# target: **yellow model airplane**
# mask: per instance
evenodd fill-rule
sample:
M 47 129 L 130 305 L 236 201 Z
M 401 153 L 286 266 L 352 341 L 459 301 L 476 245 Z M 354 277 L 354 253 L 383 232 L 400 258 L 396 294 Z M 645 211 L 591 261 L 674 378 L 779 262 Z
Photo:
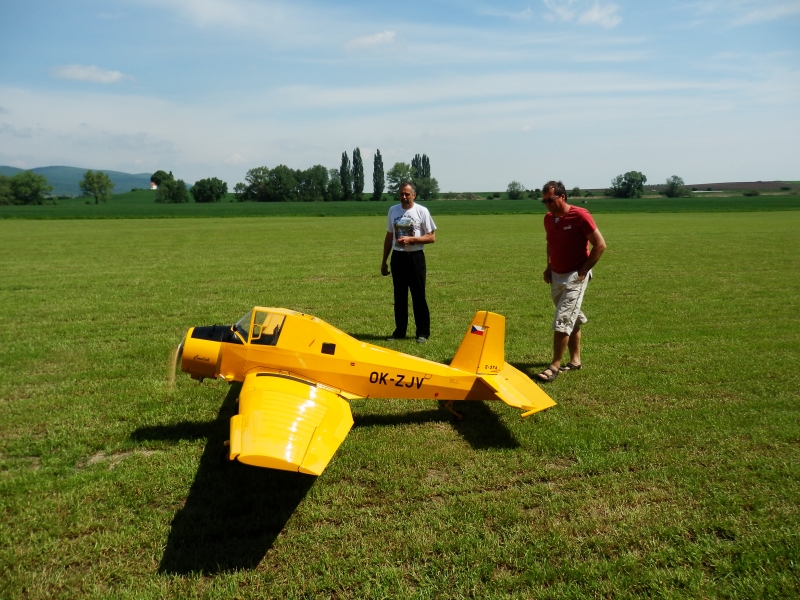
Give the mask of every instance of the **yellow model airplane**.
M 182 369 L 196 379 L 215 378 L 243 382 L 239 398 L 239 413 L 230 420 L 229 458 L 250 465 L 320 475 L 354 424 L 348 400 L 363 398 L 396 398 L 445 400 L 450 411 L 452 400 L 499 400 L 524 411 L 524 417 L 555 405 L 554 401 L 524 374 L 504 361 L 505 317 L 486 311 L 477 312 L 449 366 L 359 341 L 316 317 L 287 309 L 255 307 L 232 326 L 191 327 L 179 349 Z

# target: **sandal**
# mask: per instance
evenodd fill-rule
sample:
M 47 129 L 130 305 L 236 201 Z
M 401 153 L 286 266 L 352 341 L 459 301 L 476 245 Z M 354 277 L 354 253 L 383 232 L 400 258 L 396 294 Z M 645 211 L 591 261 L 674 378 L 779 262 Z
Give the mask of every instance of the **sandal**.
M 539 381 L 545 383 L 554 381 L 558 375 L 560 371 L 555 370 L 551 367 L 547 367 L 544 371 L 535 375 L 535 378 Z
M 570 362 L 568 364 L 559 368 L 559 372 L 576 371 L 582 369 L 582 363 L 578 364 L 577 364 Z

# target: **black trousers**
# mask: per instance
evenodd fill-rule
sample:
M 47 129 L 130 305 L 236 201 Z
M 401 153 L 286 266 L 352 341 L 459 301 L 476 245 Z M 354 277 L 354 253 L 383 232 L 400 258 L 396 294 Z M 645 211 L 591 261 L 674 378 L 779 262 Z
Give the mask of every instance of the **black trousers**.
M 408 293 L 410 289 L 417 337 L 429 338 L 430 334 L 430 314 L 425 295 L 426 273 L 426 263 L 423 251 L 409 252 L 392 251 L 390 262 L 394 293 L 394 314 L 396 326 L 393 337 L 406 337 L 408 322 Z

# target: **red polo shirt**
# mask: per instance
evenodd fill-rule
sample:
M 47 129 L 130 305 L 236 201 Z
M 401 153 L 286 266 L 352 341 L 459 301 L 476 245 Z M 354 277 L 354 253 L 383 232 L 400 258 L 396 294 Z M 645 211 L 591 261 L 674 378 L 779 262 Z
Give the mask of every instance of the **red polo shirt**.
M 552 270 L 557 273 L 567 273 L 578 270 L 589 256 L 589 243 L 587 237 L 597 228 L 589 212 L 585 209 L 570 205 L 569 211 L 563 217 L 555 217 L 549 211 L 544 218 L 544 224 L 549 252 L 549 259 Z

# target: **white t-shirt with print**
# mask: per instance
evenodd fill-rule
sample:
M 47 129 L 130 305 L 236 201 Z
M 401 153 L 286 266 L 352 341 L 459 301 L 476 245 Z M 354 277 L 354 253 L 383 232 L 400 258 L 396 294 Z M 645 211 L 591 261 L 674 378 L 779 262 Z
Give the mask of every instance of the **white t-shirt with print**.
M 436 230 L 436 227 L 427 208 L 416 203 L 412 207 L 406 210 L 399 204 L 392 206 L 388 211 L 387 232 L 393 233 L 393 250 L 399 251 L 413 252 L 423 250 L 424 244 L 411 244 L 403 246 L 396 243 L 397 239 L 404 236 L 420 237 Z

